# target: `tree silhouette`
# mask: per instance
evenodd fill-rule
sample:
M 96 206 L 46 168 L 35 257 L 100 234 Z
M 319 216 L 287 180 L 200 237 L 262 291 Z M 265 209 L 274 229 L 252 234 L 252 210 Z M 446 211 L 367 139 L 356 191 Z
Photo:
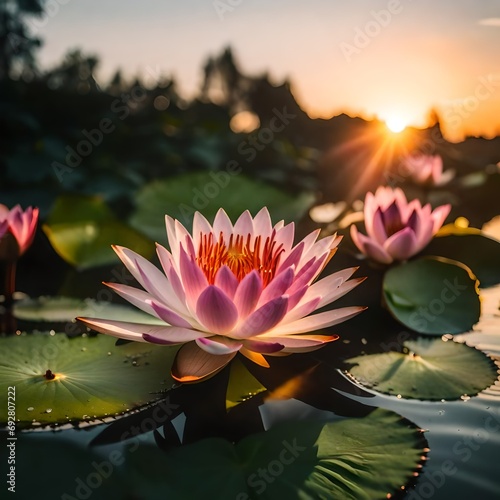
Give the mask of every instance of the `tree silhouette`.
M 14 70 L 20 73 L 25 69 L 29 69 L 33 70 L 35 65 L 34 54 L 34 50 L 41 45 L 41 41 L 30 31 L 29 24 L 29 17 L 38 17 L 42 15 L 44 0 L 3 0 L 0 4 L 0 81 L 11 77 Z
M 201 91 L 201 95 L 203 99 L 208 100 L 220 105 L 224 105 L 228 107 L 234 112 L 239 111 L 246 107 L 243 102 L 246 92 L 251 84 L 251 79 L 246 77 L 240 72 L 233 55 L 231 48 L 227 47 L 217 58 L 210 57 L 205 64 L 204 69 L 204 80 Z
M 93 55 L 84 55 L 79 48 L 68 52 L 60 65 L 47 72 L 44 76 L 44 79 L 48 84 L 50 88 L 62 88 L 68 91 L 75 91 L 81 94 L 85 94 L 91 91 L 99 90 L 97 84 L 94 78 L 93 74 L 99 62 L 98 58 Z

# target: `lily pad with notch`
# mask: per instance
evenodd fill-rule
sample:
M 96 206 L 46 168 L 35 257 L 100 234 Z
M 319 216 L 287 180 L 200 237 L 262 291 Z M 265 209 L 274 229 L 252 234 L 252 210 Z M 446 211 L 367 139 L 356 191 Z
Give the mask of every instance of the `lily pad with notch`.
M 16 427 L 26 427 L 49 424 L 95 420 L 118 415 L 161 398 L 161 392 L 172 387 L 173 381 L 170 376 L 170 369 L 178 347 L 156 346 L 146 343 L 132 343 L 117 347 L 114 338 L 102 335 L 93 337 L 85 336 L 70 339 L 64 334 L 32 334 L 0 338 L 0 377 L 2 389 L 0 395 L 0 423 L 7 423 L 7 387 L 15 386 L 16 390 Z
M 474 395 L 494 384 L 498 376 L 498 368 L 493 360 L 480 351 L 463 343 L 433 338 L 420 337 L 415 340 L 409 340 L 403 343 L 402 353 L 393 351 L 377 354 L 362 355 L 348 359 L 346 363 L 353 365 L 347 372 L 360 384 L 385 394 L 396 395 L 411 399 L 432 400 L 451 400 L 458 399 L 463 395 Z
M 449 258 L 461 262 L 470 268 L 479 281 L 481 287 L 490 287 L 500 282 L 500 241 L 487 236 L 479 230 L 472 228 L 462 228 L 453 226 L 453 228 L 433 239 L 423 252 L 427 255 L 437 255 Z
M 420 333 L 437 335 L 461 333 L 470 330 L 479 319 L 480 313 L 480 304 L 477 281 L 469 268 L 460 262 L 440 257 L 423 257 L 397 266 L 390 269 L 386 272 L 383 282 L 383 295 L 387 306 L 391 314 L 404 325 Z
M 376 409 L 364 418 L 350 418 L 332 422 L 316 421 L 298 421 L 274 427 L 266 432 L 247 436 L 234 445 L 224 439 L 210 438 L 166 452 L 142 445 L 126 464 L 127 474 L 145 497 L 151 500 L 170 498 L 294 498 L 309 499 L 324 498 L 361 499 L 386 498 L 414 479 L 428 448 L 422 433 L 415 425 L 391 411 Z

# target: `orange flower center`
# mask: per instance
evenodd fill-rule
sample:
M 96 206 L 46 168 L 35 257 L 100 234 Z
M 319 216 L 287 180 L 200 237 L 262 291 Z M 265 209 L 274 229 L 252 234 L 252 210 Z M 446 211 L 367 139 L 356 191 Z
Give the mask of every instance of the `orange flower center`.
M 200 243 L 196 260 L 198 265 L 202 270 L 210 284 L 214 284 L 216 274 L 222 266 L 226 264 L 240 282 L 251 271 L 255 270 L 259 272 L 265 286 L 274 278 L 283 249 L 282 244 L 277 246 L 274 233 L 266 239 L 262 246 L 262 236 L 257 236 L 251 244 L 252 237 L 249 233 L 246 237 L 242 235 L 231 235 L 227 245 L 221 232 L 217 242 L 212 234 L 201 234 Z

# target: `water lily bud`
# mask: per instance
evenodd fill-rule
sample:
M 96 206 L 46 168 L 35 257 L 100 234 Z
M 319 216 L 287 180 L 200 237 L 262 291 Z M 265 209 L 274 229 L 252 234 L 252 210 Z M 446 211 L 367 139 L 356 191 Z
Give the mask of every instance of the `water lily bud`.
M 374 195 L 370 192 L 365 196 L 364 213 L 365 226 L 367 235 L 361 234 L 353 224 L 351 228 L 351 236 L 354 243 L 361 252 L 372 259 L 384 264 L 389 264 L 395 261 L 403 261 L 408 259 L 419 252 L 426 246 L 441 227 L 451 209 L 451 205 L 443 205 L 433 211 L 428 203 L 422 207 L 418 200 L 407 201 L 406 197 L 401 188 L 379 187 Z
M 28 207 L 24 213 L 19 204 L 9 210 L 5 205 L 0 204 L 0 259 L 5 260 L 15 260 L 21 256 L 29 247 L 32 243 L 35 235 L 39 212 L 38 208 Z

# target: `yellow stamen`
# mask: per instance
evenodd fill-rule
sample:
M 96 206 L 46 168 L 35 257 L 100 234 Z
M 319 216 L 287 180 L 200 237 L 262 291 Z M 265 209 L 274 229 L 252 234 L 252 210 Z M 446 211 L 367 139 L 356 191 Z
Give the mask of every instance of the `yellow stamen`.
M 283 249 L 281 244 L 277 247 L 275 239 L 275 232 L 267 238 L 262 247 L 262 236 L 257 236 L 253 242 L 250 233 L 246 236 L 240 235 L 231 235 L 227 244 L 221 232 L 217 241 L 212 233 L 208 234 L 200 234 L 200 243 L 196 260 L 210 284 L 214 283 L 217 272 L 225 265 L 231 270 L 240 282 L 251 271 L 255 270 L 259 272 L 265 286 L 272 280 L 275 275 Z

